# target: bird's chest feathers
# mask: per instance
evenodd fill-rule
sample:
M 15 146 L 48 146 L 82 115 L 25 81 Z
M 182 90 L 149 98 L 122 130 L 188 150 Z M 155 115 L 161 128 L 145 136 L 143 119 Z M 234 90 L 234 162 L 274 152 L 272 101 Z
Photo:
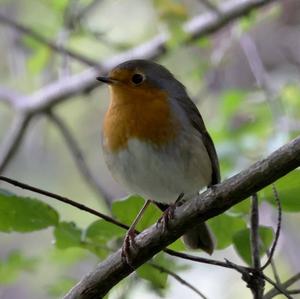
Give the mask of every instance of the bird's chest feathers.
M 175 139 L 179 128 L 178 123 L 173 116 L 165 93 L 160 91 L 136 91 L 134 93 L 116 89 L 112 91 L 112 100 L 104 120 L 104 126 L 103 130 L 104 140 L 104 146 L 109 150 L 115 152 L 124 149 L 127 145 L 129 140 L 135 138 L 141 141 L 151 143 L 156 146 L 164 145 Z

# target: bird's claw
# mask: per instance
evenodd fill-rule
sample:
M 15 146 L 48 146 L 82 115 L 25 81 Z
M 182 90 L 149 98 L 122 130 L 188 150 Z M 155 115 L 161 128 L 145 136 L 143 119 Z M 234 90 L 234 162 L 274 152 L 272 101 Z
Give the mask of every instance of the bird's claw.
M 169 221 L 174 218 L 176 208 L 179 206 L 181 206 L 183 202 L 182 200 L 184 195 L 184 193 L 181 193 L 176 200 L 175 203 L 170 204 L 168 208 L 164 211 L 162 216 L 158 219 L 157 224 L 157 226 L 161 224 L 162 224 L 163 230 L 164 232 L 168 227 Z
M 136 234 L 134 230 L 128 230 L 124 239 L 124 241 L 122 247 L 122 251 L 121 255 L 123 260 L 130 266 L 133 268 L 132 264 L 131 251 L 132 249 L 136 248 L 137 244 L 136 246 L 135 238 Z

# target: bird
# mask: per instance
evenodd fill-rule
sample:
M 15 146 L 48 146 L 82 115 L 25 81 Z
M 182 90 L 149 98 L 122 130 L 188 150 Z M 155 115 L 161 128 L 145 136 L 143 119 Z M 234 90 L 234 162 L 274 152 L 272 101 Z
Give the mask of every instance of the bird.
M 200 112 L 189 96 L 184 85 L 165 67 L 150 60 L 137 59 L 123 62 L 115 67 L 105 76 L 97 77 L 97 80 L 107 84 L 109 88 L 110 102 L 103 121 L 102 138 L 102 148 L 105 161 L 113 177 L 120 184 L 130 193 L 138 194 L 147 199 L 141 210 L 127 232 L 122 249 L 125 257 L 129 257 L 130 244 L 134 241 L 135 227 L 148 205 L 153 201 L 164 213 L 162 219 L 166 224 L 172 215 L 178 201 L 185 201 L 195 197 L 204 187 L 209 188 L 220 182 L 220 169 L 217 153 L 213 141 L 206 128 Z M 214 251 L 214 237 L 204 222 L 199 222 L 187 231 L 183 237 L 184 244 L 190 249 L 201 249 L 210 254 Z

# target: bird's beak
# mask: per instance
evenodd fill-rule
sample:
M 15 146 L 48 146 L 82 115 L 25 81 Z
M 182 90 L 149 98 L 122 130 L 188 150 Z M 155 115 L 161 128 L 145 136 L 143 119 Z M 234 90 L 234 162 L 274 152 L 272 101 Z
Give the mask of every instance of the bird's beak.
M 96 78 L 98 81 L 108 84 L 113 84 L 117 82 L 117 80 L 107 77 L 101 76 L 100 76 Z

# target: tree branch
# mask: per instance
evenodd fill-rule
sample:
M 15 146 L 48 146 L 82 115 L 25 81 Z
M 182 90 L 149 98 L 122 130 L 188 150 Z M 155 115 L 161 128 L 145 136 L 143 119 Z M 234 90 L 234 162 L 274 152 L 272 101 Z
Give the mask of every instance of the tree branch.
M 67 145 L 68 149 L 69 149 L 80 172 L 87 183 L 96 191 L 99 196 L 103 198 L 109 208 L 110 207 L 113 197 L 108 193 L 102 185 L 96 178 L 92 173 L 85 160 L 82 152 L 76 140 L 64 121 L 57 115 L 51 112 L 48 115 L 51 121 L 56 125 L 58 129 L 61 133 Z
M 27 190 L 47 196 L 51 198 L 57 199 L 59 201 L 67 204 L 101 218 L 111 223 L 123 228 L 127 230 L 130 227 L 116 220 L 109 216 L 95 210 L 80 203 L 63 196 L 32 186 L 29 185 L 4 176 L 0 176 L 0 181 L 3 181 L 23 189 Z
M 6 102 L 7 103 L 11 106 L 13 107 L 18 105 L 18 102 L 22 100 L 22 96 L 20 94 L 13 90 L 11 90 L 5 87 L 0 87 L 0 101 Z
M 275 234 L 274 242 L 273 243 L 270 251 L 268 255 L 268 258 L 266 262 L 261 268 L 261 270 L 263 270 L 268 267 L 269 264 L 272 264 L 272 260 L 278 241 L 280 234 L 281 227 L 282 209 L 279 197 L 279 195 L 276 188 L 274 184 L 272 184 L 272 188 L 275 199 L 278 209 L 278 213 L 277 226 Z M 279 278 L 274 264 L 272 267 L 276 282 L 280 281 L 279 280 Z
M 182 284 L 189 288 L 197 294 L 204 299 L 207 299 L 207 297 L 203 294 L 196 288 L 188 282 L 175 273 L 166 268 L 152 262 L 149 262 L 149 266 L 150 265 L 154 268 L 162 272 L 164 272 L 171 276 L 176 280 Z
M 47 110 L 58 103 L 62 102 L 77 94 L 92 90 L 101 84 L 94 79 L 97 75 L 106 73 L 112 68 L 123 61 L 135 58 L 153 59 L 158 57 L 165 53 L 167 43 L 169 38 L 167 34 L 159 34 L 143 44 L 115 56 L 103 63 L 97 68 L 92 68 L 80 73 L 58 81 L 47 86 L 39 90 L 29 97 L 23 102 L 23 106 L 32 112 L 36 113 Z M 214 12 L 209 12 L 195 17 L 186 23 L 183 29 L 187 33 L 186 43 L 191 42 L 198 38 L 215 32 L 230 22 L 249 13 L 254 9 L 276 1 L 277 0 L 230 0 L 218 7 L 223 16 L 218 18 Z
M 281 287 L 285 289 L 292 285 L 293 284 L 297 281 L 300 280 L 300 273 L 298 273 L 283 283 L 282 282 Z M 270 299 L 274 297 L 279 294 L 280 294 L 280 290 L 279 292 L 275 287 L 272 289 L 264 295 L 264 299 Z
M 8 131 L 7 131 L 3 141 L 2 141 L 0 149 L 0 173 L 2 173 L 14 155 L 17 150 L 27 128 L 30 120 L 30 116 L 24 113 L 19 112 L 15 115 L 11 125 Z
M 52 50 L 69 56 L 89 66 L 93 67 L 97 67 L 98 63 L 95 61 L 82 55 L 81 54 L 58 45 L 37 32 L 29 27 L 22 25 L 6 16 L 2 14 L 0 14 L 0 22 L 6 25 L 11 27 L 20 32 L 31 37 L 37 41 L 43 44 L 44 44 Z
M 196 223 L 206 220 L 222 213 L 234 205 L 270 184 L 294 169 L 300 166 L 300 137 L 273 152 L 269 157 L 254 164 L 247 169 L 204 192 L 200 195 L 184 204 L 176 209 L 174 218 L 169 223 L 169 230 L 163 231 L 159 226 L 153 226 L 138 235 L 135 240 L 137 245 L 137 250 L 132 251 L 132 265 L 137 267 L 143 264 L 157 253 L 180 237 L 187 229 Z M 132 266 L 129 266 L 122 258 L 121 254 L 121 250 L 119 250 L 97 266 L 95 270 L 90 273 L 79 282 L 64 298 L 67 299 L 92 299 L 102 297 L 116 284 L 121 280 L 133 272 Z
M 253 273 L 253 277 L 248 285 L 252 291 L 254 299 L 262 299 L 264 290 L 264 280 L 261 275 L 262 273 L 260 260 L 259 247 L 260 240 L 259 235 L 259 218 L 258 201 L 258 197 L 256 192 L 252 196 L 252 204 L 251 211 L 250 226 L 251 224 L 250 235 L 251 246 L 252 264 L 255 271 Z
M 80 73 L 61 79 L 34 92 L 32 95 L 24 96 L 21 101 L 9 101 L 16 110 L 21 110 L 30 121 L 32 115 L 45 112 L 58 104 L 67 100 L 76 95 L 92 90 L 100 84 L 95 78 L 100 74 L 104 74 L 112 68 L 123 61 L 135 58 L 153 59 L 162 55 L 166 50 L 166 45 L 169 37 L 165 34 L 159 34 L 147 42 L 113 57 L 102 64 L 94 68 L 90 68 Z M 195 17 L 185 24 L 183 30 L 187 33 L 186 44 L 200 37 L 213 33 L 232 21 L 251 12 L 252 10 L 276 1 L 277 0 L 230 0 L 218 7 L 223 17 L 219 17 L 213 12 L 206 13 Z M 17 150 L 25 130 L 19 132 L 19 136 L 11 130 L 7 136 L 12 136 L 8 140 L 12 146 L 13 151 L 6 151 L 8 159 L 0 155 L 0 170 L 7 166 L 13 155 Z M 44 38 L 40 37 L 38 33 L 33 32 L 29 29 L 16 23 L 4 16 L 0 15 L 0 21 L 1 21 L 13 27 L 38 39 L 43 42 Z M 7 149 L 7 145 L 3 143 L 2 148 Z M 12 142 L 14 136 L 19 137 Z M 73 58 L 81 58 L 75 55 Z M 8 100 L 7 96 L 4 100 Z

